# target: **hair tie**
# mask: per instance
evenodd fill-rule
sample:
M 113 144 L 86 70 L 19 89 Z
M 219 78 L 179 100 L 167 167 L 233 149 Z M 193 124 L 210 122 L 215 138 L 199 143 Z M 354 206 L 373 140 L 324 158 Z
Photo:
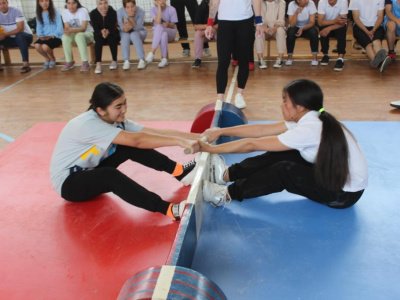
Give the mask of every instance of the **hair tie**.
M 325 112 L 325 110 L 323 106 L 322 108 L 320 108 L 318 112 L 321 114 L 321 113 Z

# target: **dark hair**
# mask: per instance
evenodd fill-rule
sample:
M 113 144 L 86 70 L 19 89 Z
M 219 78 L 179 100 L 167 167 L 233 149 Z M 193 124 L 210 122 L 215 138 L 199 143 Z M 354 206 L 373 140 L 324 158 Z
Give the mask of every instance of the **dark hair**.
M 48 10 L 50 22 L 54 23 L 55 21 L 56 12 L 54 7 L 53 0 L 49 0 L 49 6 Z M 43 18 L 42 14 L 43 10 L 41 6 L 39 4 L 39 0 L 37 0 L 36 3 L 36 16 L 38 20 L 42 25 L 43 23 Z
M 124 0 L 122 1 L 123 3 L 123 7 L 125 8 L 128 2 L 129 3 L 133 3 L 136 7 L 136 0 Z
M 343 125 L 333 116 L 329 112 L 322 111 L 318 117 L 322 122 L 321 142 L 319 147 L 315 164 L 315 174 L 317 182 L 330 191 L 340 191 L 343 187 L 347 179 L 349 172 L 348 155 L 348 146 L 344 131 Z M 318 111 L 323 107 L 323 93 L 319 85 L 312 81 L 304 79 L 299 79 L 291 82 L 284 87 L 284 91 L 289 97 L 294 105 L 299 105 L 304 107 L 309 110 Z
M 75 3 L 77 3 L 77 7 L 78 9 L 82 7 L 83 7 L 80 2 L 79 0 L 74 0 Z M 68 0 L 65 0 L 65 2 L 67 5 Z M 65 4 L 65 8 L 67 8 L 67 7 Z
M 102 82 L 96 86 L 94 90 L 90 100 L 89 101 L 90 105 L 88 109 L 89 110 L 91 109 L 96 110 L 96 108 L 100 108 L 104 110 L 115 100 L 123 95 L 124 93 L 123 89 L 119 86 L 115 84 L 108 82 Z

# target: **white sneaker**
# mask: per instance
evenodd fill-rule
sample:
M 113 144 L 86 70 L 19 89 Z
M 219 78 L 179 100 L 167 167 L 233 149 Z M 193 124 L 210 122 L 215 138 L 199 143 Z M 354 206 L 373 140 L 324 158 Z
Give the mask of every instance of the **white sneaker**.
M 311 62 L 311 66 L 318 66 L 319 64 L 318 60 L 312 60 Z
M 123 70 L 129 70 L 130 68 L 130 64 L 129 60 L 125 60 L 123 64 Z
M 138 63 L 137 69 L 141 70 L 146 68 L 146 62 L 142 59 L 140 59 Z
M 221 185 L 225 185 L 226 183 L 223 178 L 227 167 L 223 158 L 223 157 L 217 154 L 212 154 L 211 153 L 210 158 L 209 180 L 209 181 Z
M 203 48 L 203 55 L 204 57 L 208 57 L 212 56 L 211 52 L 209 48 L 205 48 L 204 50 Z
M 179 203 L 175 204 L 173 204 L 172 209 L 172 213 L 175 220 L 176 221 L 182 220 L 181 219 L 185 210 L 186 205 L 187 201 L 185 200 L 184 200 Z
M 151 63 L 153 61 L 154 57 L 154 56 L 153 52 L 149 52 L 146 57 L 146 59 L 145 59 L 147 63 Z
M 246 103 L 242 94 L 238 93 L 237 93 L 235 97 L 234 103 L 235 101 L 235 106 L 240 109 L 242 109 L 246 107 Z
M 97 63 L 96 66 L 94 73 L 97 74 L 101 74 L 102 72 L 102 68 L 101 63 Z
M 207 181 L 203 181 L 203 199 L 211 204 L 216 207 L 225 205 L 226 204 L 231 202 L 231 199 L 228 193 L 227 186 L 221 185 Z
M 163 68 L 167 66 L 168 64 L 168 60 L 166 58 L 162 58 L 159 64 L 158 65 L 159 68 Z
M 273 67 L 274 68 L 281 68 L 282 66 L 282 60 L 281 59 L 277 59 L 274 64 Z
M 189 57 L 190 55 L 190 49 L 183 49 L 182 54 L 183 57 Z
M 291 59 L 287 59 L 289 60 L 286 60 L 285 64 L 286 66 L 290 66 L 293 65 L 293 60 Z
M 116 70 L 118 67 L 118 65 L 116 61 L 112 61 L 110 65 L 109 64 L 109 69 L 112 70 Z
M 198 167 L 197 160 L 198 162 L 198 155 L 196 155 L 194 159 L 183 165 L 184 173 L 183 177 L 179 179 L 178 177 L 178 180 L 185 186 L 193 185 L 192 184 L 197 171 Z
M 267 65 L 264 59 L 262 58 L 260 58 L 258 62 L 259 68 L 262 69 L 266 69 L 267 67 Z

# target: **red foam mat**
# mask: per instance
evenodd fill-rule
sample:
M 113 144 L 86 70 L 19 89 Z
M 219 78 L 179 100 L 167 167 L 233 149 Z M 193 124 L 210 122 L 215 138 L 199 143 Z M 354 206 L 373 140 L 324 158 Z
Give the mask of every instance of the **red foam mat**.
M 53 191 L 49 179 L 49 162 L 54 144 L 64 123 L 41 123 L 36 125 L 0 152 L 0 298 L 5 299 L 115 299 L 126 279 L 143 269 L 165 263 L 179 225 L 159 214 L 151 213 L 127 204 L 112 194 L 106 195 L 89 202 L 77 204 L 66 202 Z M 141 184 L 157 193 L 167 201 L 178 201 L 186 197 L 189 190 L 167 174 L 148 169 L 130 161 L 120 167 L 128 175 Z M 187 122 L 153 122 L 144 124 L 148 126 L 189 130 L 191 125 Z M 160 149 L 160 151 L 179 161 L 185 161 L 192 158 L 184 155 L 181 149 L 174 147 Z

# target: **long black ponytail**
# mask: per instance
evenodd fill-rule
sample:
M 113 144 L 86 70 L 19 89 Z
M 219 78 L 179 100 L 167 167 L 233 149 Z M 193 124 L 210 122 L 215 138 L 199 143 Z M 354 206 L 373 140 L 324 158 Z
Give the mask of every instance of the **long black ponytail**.
M 324 110 L 323 105 L 323 93 L 319 85 L 312 81 L 304 79 L 300 79 L 291 82 L 283 88 L 295 105 L 300 105 L 309 110 L 313 110 L 319 112 L 319 118 L 322 122 L 321 142 L 319 147 L 315 164 L 315 174 L 317 182 L 322 186 L 331 191 L 340 191 L 343 187 L 348 177 L 349 171 L 348 159 L 349 155 L 348 146 L 344 131 L 343 125 L 332 115 Z

